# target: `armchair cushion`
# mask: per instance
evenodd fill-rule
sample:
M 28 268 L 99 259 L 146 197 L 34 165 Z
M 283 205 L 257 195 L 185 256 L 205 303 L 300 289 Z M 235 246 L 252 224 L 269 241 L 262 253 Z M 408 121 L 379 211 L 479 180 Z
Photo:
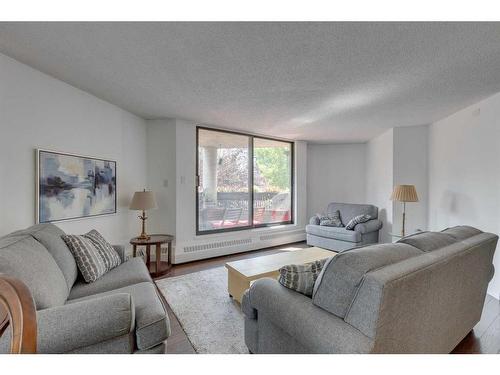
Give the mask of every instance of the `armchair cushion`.
M 382 221 L 381 221 L 377 219 L 373 219 L 363 223 L 361 223 L 357 224 L 354 228 L 355 231 L 360 233 L 363 234 L 369 233 L 377 231 L 381 229 L 383 225 Z
M 306 226 L 306 233 L 322 237 L 336 239 L 344 241 L 357 243 L 361 241 L 361 232 L 352 231 L 348 230 L 343 227 L 331 227 L 327 226 L 313 225 L 310 224 Z

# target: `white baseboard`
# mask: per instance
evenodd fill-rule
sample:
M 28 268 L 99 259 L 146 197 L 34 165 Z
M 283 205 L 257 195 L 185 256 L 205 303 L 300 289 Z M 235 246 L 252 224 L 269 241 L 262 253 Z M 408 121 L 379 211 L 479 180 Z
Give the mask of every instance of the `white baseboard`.
M 245 233 L 238 236 L 228 234 L 226 238 L 222 237 L 216 238 L 199 239 L 192 241 L 180 243 L 176 244 L 176 249 L 174 250 L 173 263 L 177 264 L 210 258 L 239 253 L 303 241 L 305 240 L 305 231 L 302 229 L 296 229 L 291 231 L 275 232 L 265 232 L 250 234 Z

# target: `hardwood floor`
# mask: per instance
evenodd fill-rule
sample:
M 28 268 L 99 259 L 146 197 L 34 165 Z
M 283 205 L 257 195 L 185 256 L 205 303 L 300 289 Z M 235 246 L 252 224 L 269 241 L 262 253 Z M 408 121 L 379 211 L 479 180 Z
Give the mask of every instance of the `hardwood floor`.
M 496 354 L 500 354 L 500 302 L 491 296 L 487 295 L 483 309 L 481 319 L 474 328 L 454 350 L 452 353 L 461 354 L 477 354 L 481 353 Z M 161 278 L 172 277 L 200 271 L 224 265 L 226 262 L 266 255 L 278 253 L 290 247 L 299 248 L 304 248 L 308 246 L 304 242 L 297 243 L 244 253 L 208 259 L 184 264 L 174 265 L 169 273 Z M 168 310 L 171 326 L 171 335 L 168 340 L 167 349 L 167 354 L 195 354 L 194 349 L 173 311 L 168 306 Z

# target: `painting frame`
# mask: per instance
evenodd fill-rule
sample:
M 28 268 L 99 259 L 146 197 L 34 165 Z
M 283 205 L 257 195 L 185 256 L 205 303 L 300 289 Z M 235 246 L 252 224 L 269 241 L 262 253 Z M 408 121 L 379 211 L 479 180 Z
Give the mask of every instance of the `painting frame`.
M 118 184 L 117 161 L 114 159 L 67 152 L 43 148 L 35 148 L 35 224 L 83 220 L 93 218 L 105 216 L 113 216 L 117 214 L 117 209 L 118 195 L 117 188 Z M 78 216 L 60 218 L 45 220 L 41 217 L 41 178 L 42 174 L 41 155 L 43 153 L 52 154 L 56 155 L 82 159 L 83 160 L 99 161 L 105 163 L 112 163 L 114 167 L 114 191 L 113 208 L 112 212 L 108 212 L 95 214 L 90 214 Z

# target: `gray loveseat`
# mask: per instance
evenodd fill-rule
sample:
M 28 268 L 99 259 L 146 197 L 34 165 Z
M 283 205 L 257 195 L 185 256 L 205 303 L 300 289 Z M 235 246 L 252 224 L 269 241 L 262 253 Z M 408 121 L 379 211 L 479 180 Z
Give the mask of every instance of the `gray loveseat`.
M 113 269 L 91 284 L 85 283 L 79 274 L 74 258 L 61 237 L 65 233 L 53 224 L 39 224 L 0 238 L 0 272 L 17 278 L 24 282 L 31 291 L 37 309 L 38 353 L 166 353 L 166 340 L 170 333 L 170 325 L 165 305 L 141 258 L 135 258 L 125 261 L 123 247 L 115 247 L 124 263 Z M 0 353 L 9 353 L 10 329 L 0 339 Z
M 382 223 L 378 218 L 378 208 L 372 205 L 362 204 L 336 203 L 332 202 L 327 206 L 326 214 L 331 214 L 338 210 L 343 224 L 345 225 L 353 218 L 358 215 L 369 214 L 373 219 L 365 223 L 357 224 L 354 230 L 348 230 L 343 227 L 338 227 L 320 226 L 318 217 L 314 216 L 310 219 L 310 223 L 306 227 L 306 237 L 308 245 L 315 246 L 334 251 L 341 251 L 364 245 L 378 242 L 379 236 L 379 231 L 382 227 Z
M 496 234 L 484 233 L 472 227 L 462 226 L 447 229 L 442 232 L 425 232 L 404 238 L 394 244 L 382 244 L 353 249 L 340 253 L 327 262 L 316 282 L 312 299 L 286 288 L 273 279 L 259 279 L 243 295 L 242 306 L 245 317 L 245 342 L 251 352 L 256 353 L 449 353 L 473 328 L 480 319 L 488 284 L 494 273 L 492 261 L 498 238 Z

